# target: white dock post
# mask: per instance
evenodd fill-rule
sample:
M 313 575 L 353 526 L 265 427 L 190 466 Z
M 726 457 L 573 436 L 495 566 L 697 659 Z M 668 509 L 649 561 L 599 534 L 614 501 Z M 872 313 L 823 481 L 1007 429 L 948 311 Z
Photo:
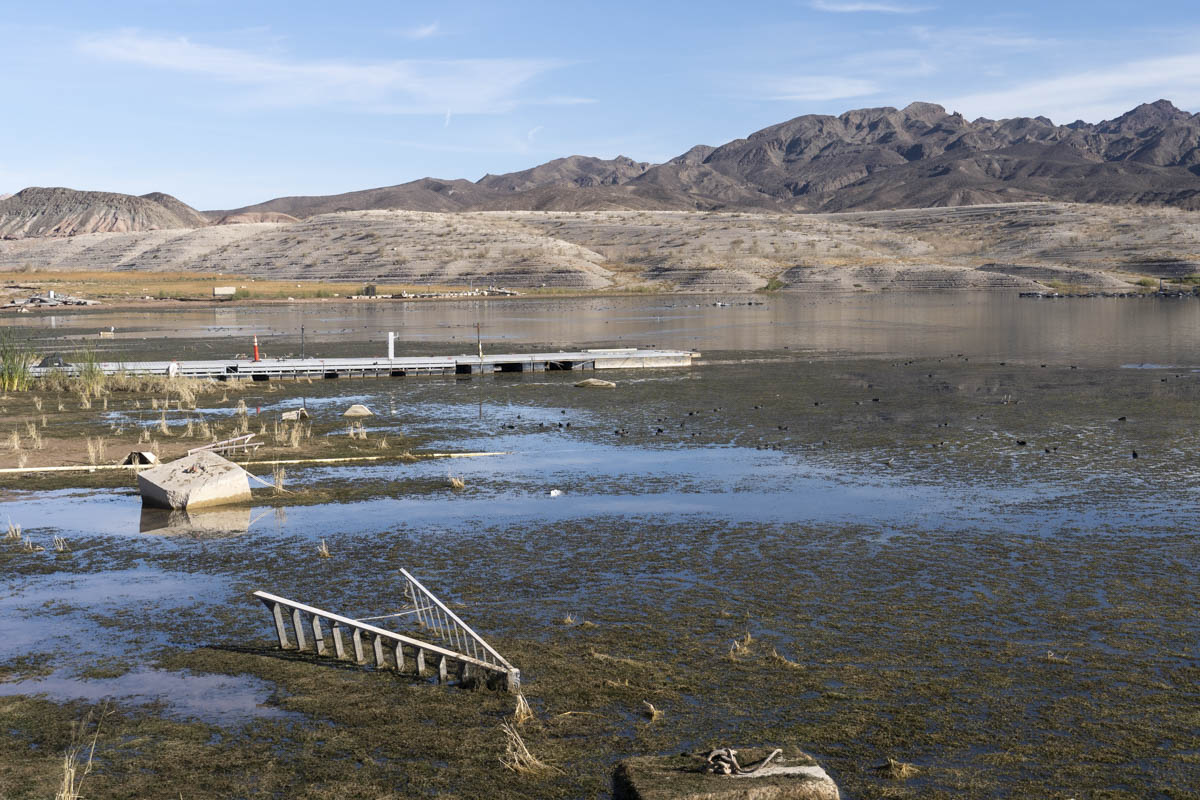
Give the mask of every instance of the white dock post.
M 403 650 L 403 646 L 401 642 L 397 641 L 394 648 L 394 654 L 397 672 L 403 670 L 405 660 Z
M 416 661 L 416 675 L 421 676 L 425 669 L 425 663 L 424 650 L 418 647 L 417 649 L 415 661 Z
M 361 630 L 356 628 L 353 633 L 352 640 L 356 664 L 364 664 L 366 660 L 363 651 L 363 645 L 361 635 Z
M 388 331 L 388 357 L 389 361 L 395 359 L 394 353 L 394 349 L 395 333 L 392 331 Z
M 448 670 L 447 657 L 443 655 L 438 657 L 437 670 L 438 682 L 443 684 L 447 682 L 448 678 Z

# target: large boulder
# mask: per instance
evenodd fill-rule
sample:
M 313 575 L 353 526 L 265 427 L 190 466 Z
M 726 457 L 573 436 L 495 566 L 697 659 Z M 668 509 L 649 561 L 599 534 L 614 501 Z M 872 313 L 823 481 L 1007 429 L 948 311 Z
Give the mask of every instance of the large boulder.
M 697 753 L 655 757 L 634 757 L 619 763 L 613 775 L 613 800 L 840 800 L 839 788 L 812 757 L 798 750 L 791 750 L 774 759 L 762 768 L 746 775 L 711 774 L 706 772 L 706 753 Z M 753 765 L 770 755 L 772 750 L 764 748 L 749 748 L 736 751 L 740 765 Z
M 170 509 L 191 509 L 250 501 L 251 493 L 246 470 L 214 452 L 201 451 L 168 463 L 141 471 L 138 475 L 138 484 L 144 505 Z

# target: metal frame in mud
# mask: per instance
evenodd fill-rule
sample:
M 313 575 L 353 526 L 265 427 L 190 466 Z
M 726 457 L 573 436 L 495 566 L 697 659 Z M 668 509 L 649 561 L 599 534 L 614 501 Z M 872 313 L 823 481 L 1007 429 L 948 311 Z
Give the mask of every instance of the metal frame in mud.
M 430 658 L 439 682 L 446 683 L 453 671 L 460 682 L 479 672 L 488 677 L 488 685 L 497 685 L 510 692 L 518 692 L 520 685 L 520 671 L 507 662 L 459 620 L 458 624 L 469 633 L 472 640 L 482 644 L 485 649 L 480 658 L 462 653 L 262 591 L 256 591 L 252 594 L 262 601 L 271 613 L 281 649 L 309 650 L 306 629 L 312 633 L 312 652 L 320 656 L 329 652 L 322 620 L 329 625 L 334 657 L 344 660 L 349 658 L 359 665 L 367 665 L 363 636 L 371 640 L 376 668 L 406 671 L 410 658 L 416 675 L 423 675 Z M 429 615 L 430 625 L 435 618 L 433 614 L 447 614 L 458 619 L 439 602 L 437 607 L 417 607 L 415 611 Z M 284 610 L 289 610 L 295 641 L 294 646 L 288 633 Z M 343 631 L 350 631 L 351 657 L 347 652 Z M 445 631 L 436 631 L 443 636 L 464 634 L 459 629 L 450 635 L 448 624 Z M 422 597 L 433 597 L 426 592 Z

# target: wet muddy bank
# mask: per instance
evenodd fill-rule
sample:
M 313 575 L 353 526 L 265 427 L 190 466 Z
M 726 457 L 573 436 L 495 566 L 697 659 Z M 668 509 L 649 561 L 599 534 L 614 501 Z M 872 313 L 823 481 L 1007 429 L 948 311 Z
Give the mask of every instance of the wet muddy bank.
M 1063 360 L 1020 364 L 946 354 L 921 359 L 799 358 L 791 353 L 726 350 L 691 371 L 613 374 L 617 389 L 592 392 L 550 375 L 282 384 L 247 406 L 268 416 L 301 403 L 335 436 L 342 406 L 361 401 L 375 409 L 367 439 L 405 436 L 427 449 L 498 449 L 507 455 L 467 461 L 288 467 L 288 487 L 315 502 L 278 501 L 268 494 L 219 518 L 144 523 L 138 499 L 127 486 L 4 483 L 0 511 L 46 550 L 34 553 L 0 540 L 0 720 L 10 732 L 0 747 L 0 795 L 37 798 L 52 794 L 71 725 L 104 693 L 117 697 L 87 794 L 96 797 L 152 794 L 163 787 L 201 796 L 449 794 L 508 797 L 603 796 L 612 764 L 624 756 L 729 744 L 776 743 L 812 751 L 851 797 L 1061 796 L 1096 797 L 1192 796 L 1200 755 L 1196 603 L 1200 602 L 1193 421 L 1200 376 L 1189 369 L 1098 367 Z M 512 697 L 446 687 L 277 651 L 267 613 L 248 593 L 260 588 L 357 617 L 396 611 L 399 567 L 410 569 L 521 669 L 537 719 L 521 730 L 532 752 L 562 772 L 517 776 L 499 765 Z M 917 777 L 895 782 L 871 769 L 890 756 L 920 767 Z M 77 436 L 116 420 L 78 418 Z M 194 688 L 170 702 L 175 684 Z M 71 552 L 48 546 L 57 534 Z M 647 701 L 665 713 L 651 722 Z

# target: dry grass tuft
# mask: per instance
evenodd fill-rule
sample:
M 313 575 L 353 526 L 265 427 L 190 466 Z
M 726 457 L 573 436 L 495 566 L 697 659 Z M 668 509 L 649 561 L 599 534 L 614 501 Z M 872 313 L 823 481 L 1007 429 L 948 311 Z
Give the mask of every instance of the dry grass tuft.
M 559 621 L 564 625 L 571 626 L 576 624 L 576 620 L 572 614 L 568 613 Z
M 523 693 L 518 693 L 516 705 L 513 717 L 515 725 L 521 725 L 533 720 L 535 716 L 533 711 Z
M 331 558 L 331 553 L 324 538 L 322 538 L 320 545 L 317 552 L 319 557 L 326 558 Z
M 663 717 L 664 713 L 661 709 L 656 708 L 653 704 L 648 701 L 642 701 L 645 708 L 643 712 L 646 718 L 652 723 L 656 722 Z
M 536 757 L 529 751 L 516 727 L 507 721 L 502 721 L 501 727 L 506 739 L 506 748 L 505 753 L 500 759 L 501 764 L 512 771 L 519 773 L 536 773 L 557 771 Z
M 10 449 L 15 452 L 21 450 L 21 439 L 18 431 L 14 430 L 9 435 L 7 444 Z
M 450 475 L 447 480 L 450 488 L 454 490 L 460 490 L 464 489 L 466 485 L 464 480 L 461 477 Z
M 4 537 L 6 541 L 20 541 L 22 538 L 22 529 L 20 525 L 13 522 L 10 517 L 7 524 L 7 529 Z
M 70 552 L 70 549 L 65 538 L 57 535 L 53 537 L 53 543 L 55 552 L 60 553 L 66 553 Z
M 105 460 L 106 441 L 103 437 L 87 437 L 87 444 L 88 457 L 90 465 L 97 465 Z
M 890 757 L 888 757 L 885 763 L 874 768 L 882 777 L 893 780 L 904 780 L 919 774 L 920 770 L 914 764 L 898 761 Z
M 803 667 L 797 662 L 792 660 L 781 654 L 774 648 L 772 648 L 771 657 L 785 666 L 796 669 L 800 669 Z
M 729 652 L 729 657 L 734 658 L 749 655 L 753 641 L 751 633 L 747 632 L 744 636 L 734 640 L 731 644 Z
M 62 780 L 54 800 L 81 800 L 83 781 L 92 772 L 95 749 L 104 719 L 109 713 L 107 704 L 101 711 L 95 723 L 90 742 L 86 740 L 88 728 L 94 717 L 93 712 L 89 712 L 87 718 L 80 724 L 73 726 L 71 745 L 64 754 L 62 767 L 63 771 Z M 86 761 L 83 759 L 86 752 Z

